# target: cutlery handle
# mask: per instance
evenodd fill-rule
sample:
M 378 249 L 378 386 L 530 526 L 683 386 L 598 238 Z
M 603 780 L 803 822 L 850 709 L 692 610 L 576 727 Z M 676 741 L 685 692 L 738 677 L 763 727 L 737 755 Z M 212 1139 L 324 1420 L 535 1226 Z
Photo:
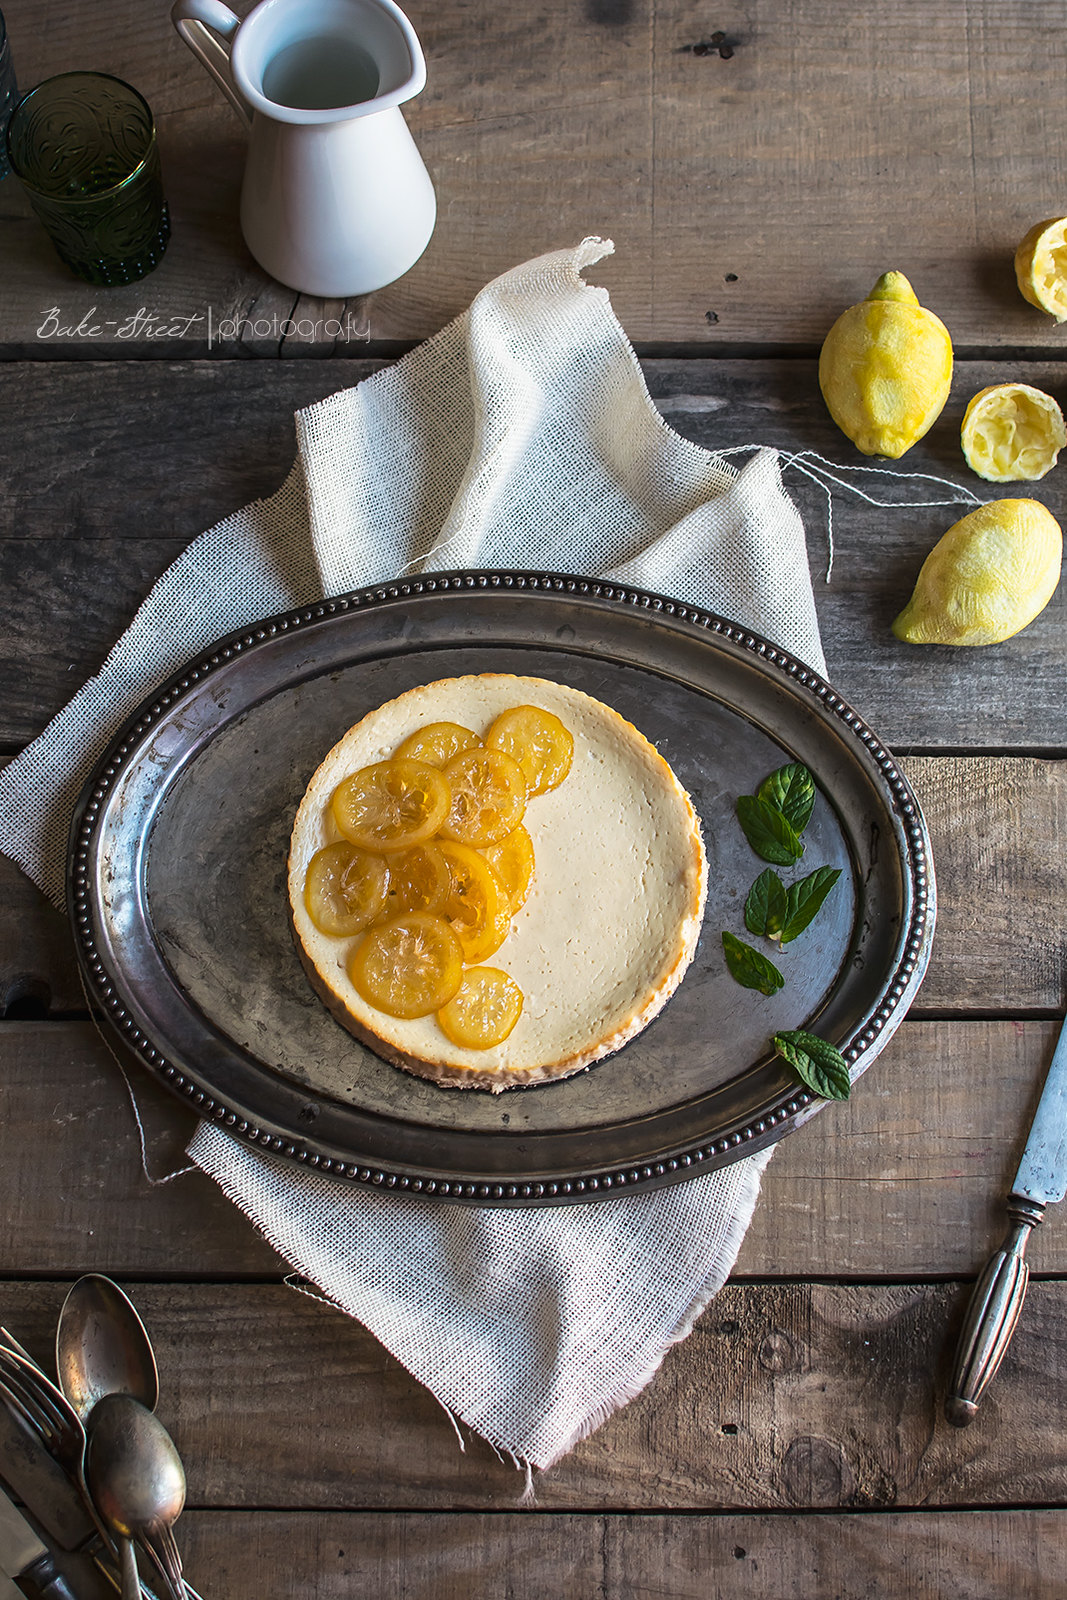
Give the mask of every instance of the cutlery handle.
M 133 1541 L 119 1536 L 116 1541 L 118 1552 L 121 1581 L 121 1600 L 141 1600 L 141 1587 Z
M 23 1588 L 22 1592 L 33 1597 L 33 1600 L 75 1600 L 75 1596 L 63 1575 L 59 1572 L 51 1555 L 47 1553 L 18 1575 Z
M 1043 1220 L 1044 1205 L 1011 1195 L 1006 1206 L 1012 1223 L 1001 1247 L 988 1260 L 973 1289 L 961 1329 L 945 1404 L 946 1419 L 956 1427 L 965 1427 L 974 1419 L 982 1394 L 996 1372 L 1007 1349 L 1022 1308 L 1030 1273 L 1024 1254 L 1033 1228 Z

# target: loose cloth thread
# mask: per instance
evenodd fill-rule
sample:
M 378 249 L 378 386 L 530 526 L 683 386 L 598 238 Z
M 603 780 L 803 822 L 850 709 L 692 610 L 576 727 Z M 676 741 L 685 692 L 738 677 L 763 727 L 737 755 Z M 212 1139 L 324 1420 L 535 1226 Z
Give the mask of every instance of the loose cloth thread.
M 591 239 L 520 266 L 487 286 L 464 315 L 386 371 L 297 414 L 298 459 L 280 492 L 235 513 L 197 539 L 160 579 L 99 673 L 0 776 L 0 844 L 60 906 L 68 824 L 79 789 L 114 733 L 158 683 L 218 637 L 280 610 L 405 574 L 462 566 L 531 568 L 606 575 L 729 615 L 825 671 L 800 518 L 781 486 L 778 453 L 761 448 L 741 469 L 678 436 L 658 414 L 604 289 L 587 286 L 580 272 L 614 248 L 607 240 Z M 671 1344 L 685 1337 L 732 1267 L 756 1202 L 766 1151 L 659 1192 L 555 1209 L 468 1209 L 370 1192 L 273 1158 L 202 1122 L 188 1151 L 299 1272 L 374 1333 L 451 1414 L 524 1466 L 549 1466 L 649 1381 Z

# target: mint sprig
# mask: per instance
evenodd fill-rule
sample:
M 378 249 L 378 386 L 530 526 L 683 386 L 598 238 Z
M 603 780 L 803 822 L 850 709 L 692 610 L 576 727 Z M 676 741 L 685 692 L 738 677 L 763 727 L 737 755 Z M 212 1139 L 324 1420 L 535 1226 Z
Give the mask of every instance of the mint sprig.
M 798 835 L 804 831 L 812 814 L 816 795 L 814 781 L 808 769 L 799 763 L 790 763 L 772 773 L 758 786 L 757 797 L 781 812 Z
M 739 984 L 769 996 L 781 989 L 785 980 L 776 967 L 756 949 L 727 931 L 723 931 L 721 936 L 727 966 L 731 974 Z
M 849 1097 L 851 1084 L 847 1063 L 839 1050 L 832 1044 L 804 1030 L 793 1030 L 774 1034 L 773 1041 L 776 1051 L 791 1066 L 803 1083 L 817 1095 L 824 1099 L 843 1100 Z
M 747 841 L 756 854 L 777 866 L 793 866 L 805 851 L 801 835 L 812 815 L 817 791 L 810 771 L 797 761 L 775 770 L 760 782 L 756 794 L 739 796 L 735 808 Z M 779 942 L 780 949 L 798 937 L 814 919 L 841 875 L 840 869 L 823 866 L 787 886 L 771 866 L 760 873 L 749 890 L 744 907 L 744 923 L 748 932 Z M 758 951 L 724 932 L 722 936 L 728 969 L 738 982 L 769 995 L 785 983 L 781 973 L 763 956 L 761 968 L 757 964 Z
M 788 897 L 786 889 L 777 873 L 771 868 L 766 868 L 757 878 L 750 889 L 744 908 L 745 927 L 753 934 L 774 938 L 780 935 L 787 912 Z
M 781 865 L 793 865 L 803 853 L 804 847 L 798 833 L 785 815 L 770 802 L 757 796 L 745 795 L 739 797 L 736 804 L 737 815 L 746 838 L 754 852 L 764 860 Z
M 779 939 L 782 945 L 789 943 L 808 927 L 817 914 L 841 874 L 839 869 L 823 866 L 797 882 L 790 885 L 785 891 L 785 908 L 780 923 Z

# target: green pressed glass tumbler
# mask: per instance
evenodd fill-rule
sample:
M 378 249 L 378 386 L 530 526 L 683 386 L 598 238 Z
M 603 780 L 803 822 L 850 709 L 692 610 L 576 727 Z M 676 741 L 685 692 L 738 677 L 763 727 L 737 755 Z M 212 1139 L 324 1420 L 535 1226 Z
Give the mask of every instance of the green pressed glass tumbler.
M 0 12 L 0 180 L 8 176 L 10 169 L 7 158 L 6 141 L 6 130 L 14 105 L 18 98 L 14 66 L 4 20 Z
M 169 235 L 169 218 L 162 187 L 159 155 L 152 113 L 141 95 L 131 86 L 109 75 L 92 72 L 70 72 L 48 79 L 22 97 L 12 114 L 6 136 L 11 169 L 22 183 L 62 262 L 79 277 L 98 286 L 136 282 L 160 263 Z

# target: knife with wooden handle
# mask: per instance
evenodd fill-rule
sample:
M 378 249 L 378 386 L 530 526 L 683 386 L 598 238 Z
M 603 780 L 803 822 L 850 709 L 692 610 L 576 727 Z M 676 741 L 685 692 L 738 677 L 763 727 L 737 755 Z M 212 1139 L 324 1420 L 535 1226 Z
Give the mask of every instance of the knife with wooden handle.
M 66 1579 L 56 1566 L 55 1557 L 6 1494 L 0 1489 L 0 1570 L 13 1580 L 17 1580 L 23 1594 L 37 1600 L 76 1600 Z
M 1029 1277 L 1025 1253 L 1032 1229 L 1042 1221 L 1046 1206 L 1062 1200 L 1067 1192 L 1067 1021 L 1062 1027 L 1023 1156 L 1006 1203 L 1010 1226 L 1002 1246 L 990 1258 L 976 1283 L 963 1321 L 945 1405 L 945 1416 L 955 1426 L 964 1427 L 973 1420 L 983 1393 L 999 1367 L 1021 1313 Z

